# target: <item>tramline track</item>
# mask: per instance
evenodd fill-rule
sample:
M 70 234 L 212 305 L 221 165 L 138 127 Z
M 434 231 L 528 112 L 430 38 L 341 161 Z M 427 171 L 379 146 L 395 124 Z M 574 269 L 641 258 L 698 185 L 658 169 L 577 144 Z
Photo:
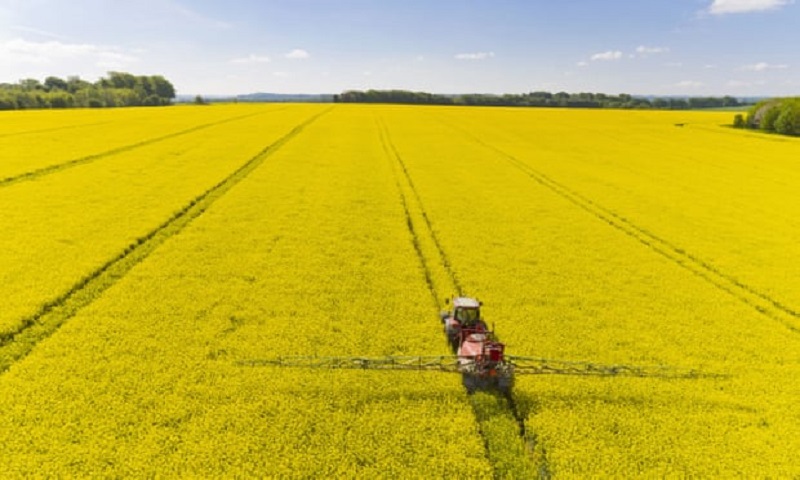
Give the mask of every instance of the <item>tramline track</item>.
M 745 283 L 707 261 L 664 238 L 640 226 L 609 208 L 559 182 L 499 147 L 485 141 L 462 127 L 443 122 L 448 127 L 463 134 L 482 147 L 497 154 L 515 168 L 539 184 L 605 223 L 637 241 L 681 267 L 703 279 L 718 289 L 730 295 L 765 316 L 780 323 L 793 332 L 800 333 L 800 311 L 793 307 Z
M 331 107 L 306 119 L 270 145 L 266 146 L 227 177 L 193 199 L 174 215 L 132 244 L 126 247 L 121 253 L 78 281 L 71 289 L 41 307 L 37 313 L 22 320 L 16 329 L 0 336 L 0 374 L 35 348 L 38 343 L 56 332 L 62 324 L 92 302 L 104 291 L 112 286 L 137 264 L 145 259 L 161 244 L 182 230 L 194 219 L 205 212 L 213 203 L 257 168 L 271 155 L 297 136 L 307 127 L 323 115 L 331 111 Z

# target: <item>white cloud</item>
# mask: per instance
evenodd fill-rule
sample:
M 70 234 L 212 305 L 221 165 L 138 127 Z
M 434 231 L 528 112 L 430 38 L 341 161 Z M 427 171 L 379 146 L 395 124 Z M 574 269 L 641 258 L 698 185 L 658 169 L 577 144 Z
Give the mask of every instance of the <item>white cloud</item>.
M 620 51 L 605 51 L 607 52 L 598 53 L 591 56 L 591 61 L 612 61 L 621 59 L 624 54 Z
M 246 57 L 240 57 L 232 59 L 230 63 L 243 64 L 250 64 L 263 63 L 267 63 L 271 61 L 269 57 L 261 55 L 251 54 Z
M 764 62 L 758 62 L 760 63 L 751 64 L 741 67 L 742 70 L 761 72 L 761 71 L 774 70 L 780 70 L 789 68 L 789 66 L 785 64 L 771 64 Z
M 584 67 L 588 66 L 588 62 L 584 61 L 580 61 L 576 63 L 576 66 L 580 67 Z
M 714 0 L 708 9 L 709 13 L 717 15 L 735 13 L 744 13 L 777 9 L 794 2 L 794 0 Z
M 669 52 L 669 48 L 665 47 L 652 47 L 641 45 L 636 48 L 636 53 L 641 56 L 645 56 L 659 54 Z
M 50 65 L 62 62 L 87 62 L 99 67 L 110 68 L 121 68 L 127 65 L 138 61 L 137 57 L 118 47 L 88 44 L 68 43 L 55 40 L 40 42 L 29 41 L 18 38 L 0 43 L 0 66 L 19 64 L 27 64 Z
M 684 89 L 690 89 L 699 88 L 705 85 L 703 83 L 698 81 L 685 80 L 676 83 L 672 86 Z
M 306 59 L 310 57 L 310 55 L 306 50 L 300 49 L 293 49 L 293 50 L 285 54 L 284 56 L 289 59 Z
M 284 71 L 275 71 L 277 72 L 273 72 L 273 76 L 281 78 L 285 78 L 289 77 L 289 73 Z
M 456 54 L 455 58 L 459 60 L 484 60 L 489 58 L 493 58 L 495 56 L 494 52 L 477 52 L 473 53 L 464 53 Z

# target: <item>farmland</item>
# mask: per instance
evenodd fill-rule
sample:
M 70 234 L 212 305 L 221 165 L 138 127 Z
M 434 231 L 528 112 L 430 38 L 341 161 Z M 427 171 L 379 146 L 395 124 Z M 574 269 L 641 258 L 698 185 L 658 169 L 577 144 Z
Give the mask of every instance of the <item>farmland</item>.
M 0 462 L 7 476 L 182 476 L 414 477 L 502 477 L 619 475 L 797 477 L 800 445 L 800 248 L 800 141 L 727 128 L 729 113 L 332 105 L 217 105 L 106 111 L 13 112 L 0 115 L 0 278 L 4 304 L 0 312 Z M 437 315 L 444 298 L 460 291 L 485 301 L 484 312 L 511 353 L 556 359 L 693 368 L 725 376 L 689 379 L 530 376 L 517 378 L 512 405 L 488 393 L 466 394 L 457 375 L 424 372 L 294 370 L 239 366 L 238 361 L 283 355 L 447 355 L 448 350 Z

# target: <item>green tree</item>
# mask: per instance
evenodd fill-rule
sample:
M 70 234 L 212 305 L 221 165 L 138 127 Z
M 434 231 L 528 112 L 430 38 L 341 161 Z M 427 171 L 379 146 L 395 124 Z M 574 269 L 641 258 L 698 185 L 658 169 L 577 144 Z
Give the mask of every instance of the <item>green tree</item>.
M 168 104 L 175 98 L 176 94 L 174 86 L 162 76 L 158 75 L 150 76 L 150 81 L 153 86 L 153 91 L 162 101 L 164 105 Z
M 778 115 L 774 123 L 774 128 L 777 133 L 788 135 L 800 135 L 800 101 L 791 101 L 787 100 L 783 102 Z
M 777 104 L 765 108 L 766 109 L 761 118 L 760 127 L 762 130 L 770 132 L 775 131 L 775 123 L 781 112 L 781 107 Z
M 725 107 L 735 107 L 741 105 L 739 101 L 735 98 L 730 96 L 724 96 L 722 99 L 722 106 Z
M 66 91 L 68 88 L 68 83 L 64 80 L 58 77 L 50 76 L 45 79 L 44 84 L 45 90 L 50 91 L 59 90 Z
M 10 93 L 4 91 L 0 91 L 0 110 L 13 110 L 17 109 L 16 98 Z
M 81 79 L 77 76 L 68 76 L 67 79 L 67 89 L 69 92 L 74 94 L 80 90 L 86 89 L 90 87 L 91 83 L 88 82 Z
M 65 79 L 54 76 L 48 76 L 43 83 L 36 79 L 30 78 L 19 80 L 16 84 L 0 83 L 0 110 L 42 108 L 103 107 L 118 107 L 138 105 L 169 105 L 175 96 L 175 90 L 171 83 L 161 76 L 137 76 L 124 72 L 109 72 L 107 77 L 92 83 L 83 80 L 76 76 L 70 76 Z
M 153 94 L 153 95 L 148 96 L 144 101 L 143 105 L 148 106 L 157 106 L 162 105 L 162 98 L 157 95 Z
M 669 107 L 669 102 L 666 100 L 662 98 L 657 98 L 653 100 L 652 104 L 654 108 L 661 109 L 665 109 Z
M 19 81 L 20 88 L 24 91 L 28 91 L 45 90 L 45 88 L 39 80 L 31 78 L 27 78 L 29 79 L 24 79 Z
M 51 108 L 69 108 L 74 106 L 74 99 L 72 95 L 65 91 L 61 90 L 51 91 L 49 94 L 49 103 Z
M 112 71 L 108 72 L 108 76 L 107 81 L 110 87 L 121 89 L 132 89 L 137 85 L 137 80 L 135 76 L 129 73 L 123 72 L 116 72 Z

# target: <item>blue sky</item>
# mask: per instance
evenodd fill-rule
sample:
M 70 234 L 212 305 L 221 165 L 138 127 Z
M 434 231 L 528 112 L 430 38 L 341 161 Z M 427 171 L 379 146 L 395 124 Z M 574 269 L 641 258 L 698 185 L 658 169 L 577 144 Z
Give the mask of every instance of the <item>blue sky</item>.
M 336 93 L 347 89 L 394 88 L 449 93 L 517 93 L 540 90 L 550 91 L 693 95 L 800 95 L 800 5 L 793 0 L 182 0 L 0 0 L 0 82 L 15 82 L 23 78 L 77 75 L 92 82 L 111 69 L 139 74 L 161 74 L 173 82 L 180 94 L 231 94 L 257 92 L 302 93 Z

